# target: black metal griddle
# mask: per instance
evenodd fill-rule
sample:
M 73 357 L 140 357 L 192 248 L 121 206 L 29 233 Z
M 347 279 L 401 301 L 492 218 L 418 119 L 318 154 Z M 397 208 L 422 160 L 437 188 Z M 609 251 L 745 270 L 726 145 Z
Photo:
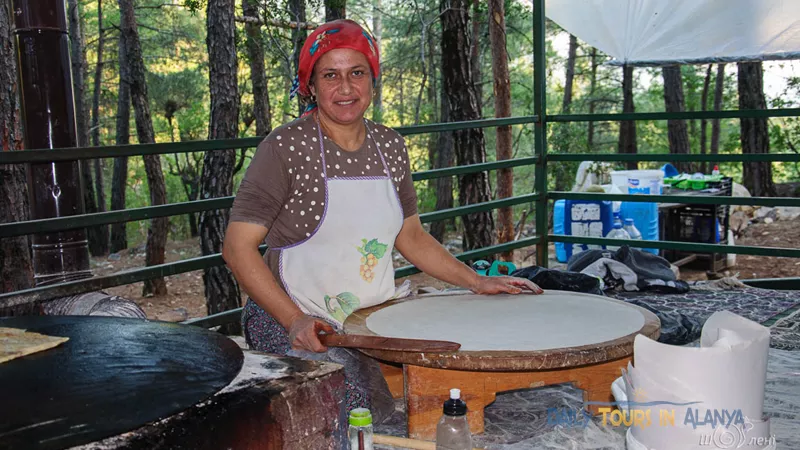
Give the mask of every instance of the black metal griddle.
M 20 328 L 49 335 L 69 337 L 69 341 L 55 348 L 0 364 L 0 449 L 59 449 L 89 443 L 135 429 L 146 424 L 175 414 L 206 399 L 227 385 L 238 375 L 243 363 L 243 353 L 236 343 L 220 334 L 193 326 L 125 318 L 70 316 L 30 316 L 0 319 L 0 327 Z

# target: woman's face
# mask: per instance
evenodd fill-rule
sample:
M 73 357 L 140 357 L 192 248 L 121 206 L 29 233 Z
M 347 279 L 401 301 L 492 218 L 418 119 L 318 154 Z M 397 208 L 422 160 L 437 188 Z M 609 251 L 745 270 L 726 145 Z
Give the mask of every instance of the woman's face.
M 335 49 L 324 54 L 316 63 L 312 77 L 311 92 L 316 96 L 318 108 L 327 118 L 341 124 L 350 124 L 357 121 L 361 121 L 365 112 L 369 106 L 372 98 L 372 77 L 367 57 L 360 52 L 350 49 Z

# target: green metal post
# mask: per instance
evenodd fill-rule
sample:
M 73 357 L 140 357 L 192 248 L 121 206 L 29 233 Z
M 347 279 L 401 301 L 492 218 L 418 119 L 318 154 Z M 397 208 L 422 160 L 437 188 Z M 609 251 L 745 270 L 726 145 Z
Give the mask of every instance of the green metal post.
M 545 0 L 535 0 L 533 13 L 534 61 L 534 97 L 534 115 L 539 119 L 535 122 L 534 149 L 537 160 L 535 170 L 535 190 L 539 197 L 536 202 L 536 232 L 540 237 L 540 241 L 537 247 L 537 265 L 547 268 L 548 264 L 547 181 L 547 145 L 546 138 L 547 134 L 546 121 L 546 95 L 545 72 L 546 67 L 545 54 L 545 15 L 544 10 Z

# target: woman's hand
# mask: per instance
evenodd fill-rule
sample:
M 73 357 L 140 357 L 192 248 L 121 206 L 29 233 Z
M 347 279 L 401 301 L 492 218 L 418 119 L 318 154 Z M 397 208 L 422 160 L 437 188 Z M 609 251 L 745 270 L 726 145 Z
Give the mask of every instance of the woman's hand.
M 477 282 L 471 289 L 474 293 L 488 295 L 505 293 L 512 294 L 520 294 L 523 290 L 527 290 L 535 294 L 542 294 L 543 290 L 538 286 L 529 280 L 517 277 L 501 276 L 497 277 L 493 276 L 478 276 Z
M 320 330 L 326 333 L 335 333 L 335 330 L 327 323 L 304 314 L 294 319 L 289 329 L 289 340 L 292 347 L 297 350 L 305 350 L 320 353 L 328 349 L 320 342 L 319 335 Z

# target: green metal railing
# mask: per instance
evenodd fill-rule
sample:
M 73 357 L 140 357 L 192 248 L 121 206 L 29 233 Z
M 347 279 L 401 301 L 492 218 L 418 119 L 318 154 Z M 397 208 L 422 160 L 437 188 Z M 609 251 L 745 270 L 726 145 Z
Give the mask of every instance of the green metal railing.
M 720 162 L 800 162 L 799 154 L 646 154 L 547 153 L 548 123 L 619 121 L 660 121 L 674 119 L 710 119 L 788 117 L 800 116 L 800 108 L 663 113 L 590 114 L 546 115 L 545 29 L 544 0 L 534 0 L 533 30 L 534 36 L 533 115 L 402 127 L 395 129 L 404 136 L 468 129 L 530 124 L 534 126 L 534 156 L 416 172 L 411 175 L 414 182 L 508 168 L 534 166 L 534 193 L 421 214 L 421 220 L 426 223 L 522 204 L 533 204 L 535 213 L 536 235 L 509 242 L 469 251 L 455 256 L 463 261 L 521 248 L 536 246 L 537 264 L 548 265 L 547 247 L 550 242 L 624 245 L 627 241 L 547 234 L 548 202 L 558 200 L 599 200 L 717 205 L 800 206 L 799 198 L 782 198 L 654 195 L 646 196 L 547 191 L 548 166 L 554 163 L 579 161 Z M 43 163 L 87 159 L 168 154 L 250 148 L 257 147 L 262 138 L 246 138 L 174 143 L 0 152 L 0 164 Z M 65 230 L 229 208 L 233 202 L 233 197 L 218 198 L 52 219 L 0 224 L 0 239 L 16 236 Z M 0 294 L 0 304 L 11 306 L 113 287 L 223 265 L 222 256 L 217 254 L 132 270 L 111 275 Z M 739 254 L 800 258 L 800 249 L 660 241 L 642 241 L 641 247 L 708 253 Z M 240 308 L 209 317 L 189 320 L 185 323 L 210 327 L 237 320 Z M 800 289 L 800 279 L 746 280 L 751 286 L 793 289 Z M 416 267 L 409 266 L 396 269 L 395 278 L 403 278 L 419 272 Z

